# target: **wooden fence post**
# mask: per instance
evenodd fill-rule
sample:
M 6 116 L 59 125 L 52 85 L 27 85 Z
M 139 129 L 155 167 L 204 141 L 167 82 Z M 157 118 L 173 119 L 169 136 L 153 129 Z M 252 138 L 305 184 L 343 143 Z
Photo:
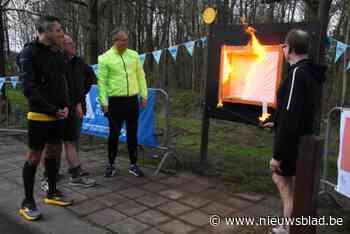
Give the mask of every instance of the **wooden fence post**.
M 297 163 L 297 167 L 295 180 L 294 201 L 294 206 L 292 214 L 293 218 L 309 217 L 316 218 L 316 211 L 318 194 L 319 190 L 320 180 L 320 164 L 322 152 L 322 148 L 324 140 L 317 137 L 313 135 L 308 135 L 301 138 L 301 143 L 299 149 L 299 158 Z M 305 226 L 299 225 L 294 225 L 290 227 L 290 234 L 312 234 L 316 233 L 316 226 L 309 225 Z

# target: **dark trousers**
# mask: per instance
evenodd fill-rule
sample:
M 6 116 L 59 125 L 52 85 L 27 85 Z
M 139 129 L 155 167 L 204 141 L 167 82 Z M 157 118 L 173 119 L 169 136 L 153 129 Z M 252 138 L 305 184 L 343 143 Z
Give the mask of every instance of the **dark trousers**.
M 108 151 L 109 162 L 111 165 L 115 163 L 115 159 L 118 153 L 119 137 L 123 123 L 125 122 L 126 127 L 127 139 L 127 143 L 130 161 L 131 164 L 136 164 L 137 160 L 137 133 L 138 125 L 139 109 L 138 96 L 132 96 L 130 97 L 109 97 L 108 102 L 108 114 L 109 126 Z

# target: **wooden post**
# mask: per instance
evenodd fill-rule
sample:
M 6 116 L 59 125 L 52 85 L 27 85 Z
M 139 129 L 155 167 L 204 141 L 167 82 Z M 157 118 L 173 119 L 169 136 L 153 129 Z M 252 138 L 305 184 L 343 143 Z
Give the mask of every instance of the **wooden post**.
M 202 120 L 201 137 L 200 156 L 200 162 L 203 166 L 207 161 L 208 141 L 209 134 L 210 116 L 209 118 L 208 108 L 206 104 L 205 104 L 203 112 Z
M 297 218 L 301 218 L 302 216 L 306 218 L 311 217 L 311 218 L 316 217 L 316 210 L 320 179 L 320 164 L 322 152 L 323 141 L 324 140 L 312 135 L 308 135 L 301 138 L 301 143 L 299 149 L 299 158 L 297 164 L 296 176 L 295 180 L 294 201 L 294 206 L 292 214 L 292 217 Z M 316 226 L 300 226 L 295 225 L 290 227 L 290 234 L 312 234 L 316 233 Z

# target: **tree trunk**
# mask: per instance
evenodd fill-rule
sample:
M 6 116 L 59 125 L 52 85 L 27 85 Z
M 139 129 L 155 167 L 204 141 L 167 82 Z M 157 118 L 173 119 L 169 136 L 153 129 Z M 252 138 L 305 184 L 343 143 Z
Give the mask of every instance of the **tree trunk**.
M 318 20 L 320 23 L 321 30 L 320 35 L 320 42 L 321 40 L 319 54 L 316 58 L 317 58 L 316 62 L 320 64 L 324 64 L 325 60 L 325 42 L 327 31 L 329 20 L 329 13 L 332 0 L 321 0 L 318 7 Z
M 5 75 L 5 46 L 4 29 L 4 25 L 3 16 L 4 14 L 2 6 L 0 6 L 0 75 Z
M 95 64 L 97 63 L 98 51 L 98 29 L 97 25 L 98 21 L 98 5 L 97 0 L 90 0 L 89 3 L 89 22 L 88 43 L 88 47 L 87 62 L 90 64 Z
M 343 58 L 343 72 L 342 76 L 343 84 L 342 97 L 341 102 L 341 106 L 344 106 L 347 92 L 347 52 L 345 51 Z M 347 20 L 346 29 L 345 39 L 345 43 L 347 44 L 349 43 L 350 25 L 350 20 Z
M 293 22 L 294 20 L 295 12 L 297 4 L 297 1 L 295 0 L 293 3 L 291 17 L 289 20 L 289 22 Z

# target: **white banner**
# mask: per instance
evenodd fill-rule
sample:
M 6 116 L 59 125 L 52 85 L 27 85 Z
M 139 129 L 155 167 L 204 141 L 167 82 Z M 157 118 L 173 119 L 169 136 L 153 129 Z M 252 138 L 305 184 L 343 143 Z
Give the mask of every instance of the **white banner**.
M 336 191 L 345 196 L 349 198 L 350 198 L 350 109 L 343 109 L 343 111 L 341 115 L 340 132 L 340 143 L 339 147 L 338 166 L 338 183 L 336 189 Z

